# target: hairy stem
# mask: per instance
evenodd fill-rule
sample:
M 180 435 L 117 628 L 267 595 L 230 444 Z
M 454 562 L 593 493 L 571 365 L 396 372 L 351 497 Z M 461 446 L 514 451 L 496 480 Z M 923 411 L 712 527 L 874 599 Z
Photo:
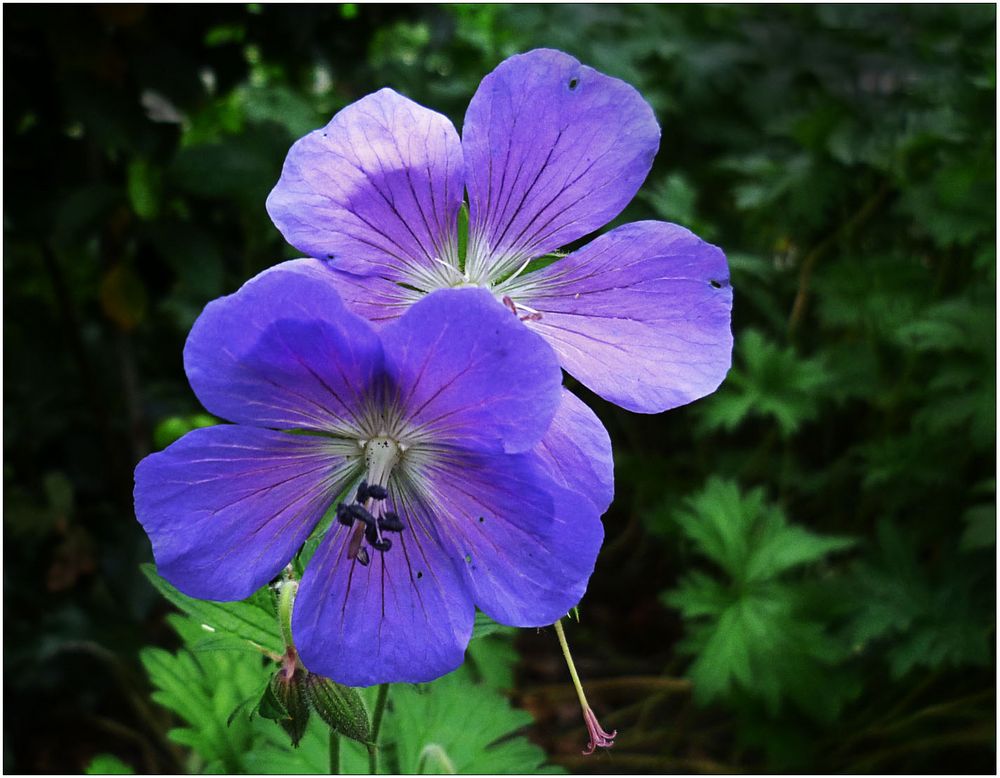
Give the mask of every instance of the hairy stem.
M 372 720 L 371 743 L 368 747 L 369 761 L 369 774 L 375 775 L 378 774 L 378 739 L 382 721 L 388 697 L 389 683 L 379 685 Z
M 340 770 L 339 758 L 340 752 L 340 742 L 338 734 L 331 728 L 329 731 L 329 774 L 339 774 Z

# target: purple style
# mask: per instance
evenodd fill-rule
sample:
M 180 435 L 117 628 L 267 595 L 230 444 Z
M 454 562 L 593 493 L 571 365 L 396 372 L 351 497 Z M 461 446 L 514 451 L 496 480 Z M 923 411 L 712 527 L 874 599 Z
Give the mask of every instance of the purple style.
M 247 282 L 238 292 L 210 303 L 197 321 L 184 348 L 185 367 L 193 389 L 208 410 L 235 423 L 193 431 L 162 452 L 146 457 L 136 469 L 135 512 L 150 538 L 160 574 L 189 596 L 219 600 L 243 599 L 278 575 L 342 493 L 346 494 L 302 579 L 291 620 L 295 642 L 306 668 L 352 686 L 433 679 L 459 666 L 471 634 L 475 605 L 499 622 L 522 627 L 548 625 L 564 615 L 583 595 L 604 535 L 599 516 L 611 499 L 611 463 L 606 431 L 584 405 L 563 390 L 557 356 L 481 289 L 444 290 L 425 296 L 380 330 L 344 308 L 333 272 L 318 260 L 285 262 Z
M 620 226 L 545 268 L 532 272 L 531 261 L 560 249 L 608 223 L 630 202 L 648 173 L 659 144 L 659 127 L 649 106 L 632 86 L 602 74 L 555 50 L 537 50 L 507 59 L 482 81 L 467 111 L 461 139 L 448 119 L 385 88 L 341 110 L 327 126 L 300 139 L 290 150 L 279 181 L 268 199 L 268 212 L 285 237 L 298 250 L 332 264 L 338 289 L 349 309 L 377 323 L 395 320 L 425 294 L 444 287 L 482 287 L 552 345 L 565 369 L 598 394 L 627 409 L 651 414 L 682 405 L 715 391 L 730 367 L 732 344 L 730 321 L 732 296 L 724 253 L 678 225 L 649 221 Z M 468 193 L 469 232 L 466 256 L 459 256 L 458 213 Z

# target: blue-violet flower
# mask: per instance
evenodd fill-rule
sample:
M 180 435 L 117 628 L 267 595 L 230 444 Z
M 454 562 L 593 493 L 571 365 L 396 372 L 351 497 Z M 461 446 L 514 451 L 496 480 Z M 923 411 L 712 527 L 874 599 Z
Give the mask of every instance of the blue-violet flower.
M 482 286 L 552 345 L 566 370 L 602 397 L 634 412 L 660 412 L 695 400 L 717 389 L 730 366 L 732 346 L 730 323 L 732 293 L 723 252 L 675 224 L 649 220 L 618 227 L 534 273 L 532 262 L 586 236 L 616 217 L 635 195 L 650 170 L 661 136 L 653 111 L 632 86 L 583 65 L 563 52 L 541 49 L 507 59 L 482 81 L 466 112 L 461 139 L 449 119 L 385 88 L 342 109 L 328 124 L 294 143 L 266 206 L 276 226 L 298 251 L 332 263 L 341 295 L 350 309 L 377 323 L 393 320 L 425 294 L 444 287 Z M 461 256 L 457 217 L 468 193 L 468 246 Z
M 329 529 L 308 564 L 298 590 L 291 621 L 294 641 L 306 669 L 352 686 L 433 679 L 460 665 L 471 634 L 476 606 L 501 623 L 519 626 L 546 626 L 561 616 L 582 597 L 604 535 L 599 516 L 610 500 L 610 450 L 604 429 L 577 399 L 566 401 L 556 354 L 480 289 L 443 290 L 429 294 L 380 331 L 344 307 L 328 267 L 314 259 L 283 263 L 247 282 L 238 292 L 210 303 L 193 327 L 184 351 L 185 369 L 195 393 L 209 411 L 234 423 L 192 431 L 162 452 L 150 455 L 136 467 L 135 513 L 151 539 L 159 572 L 180 590 L 198 599 L 243 599 L 279 574 L 345 489 Z

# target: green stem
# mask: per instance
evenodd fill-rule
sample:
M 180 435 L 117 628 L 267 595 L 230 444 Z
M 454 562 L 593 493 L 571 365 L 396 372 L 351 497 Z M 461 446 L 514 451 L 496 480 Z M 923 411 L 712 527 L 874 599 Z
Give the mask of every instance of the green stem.
M 335 731 L 331 729 L 329 732 L 329 774 L 339 774 L 340 770 L 339 758 L 340 746 L 340 742 L 339 737 Z
M 378 775 L 378 739 L 382 721 L 388 697 L 389 686 L 388 682 L 380 685 L 378 689 L 372 721 L 371 738 L 371 743 L 368 747 L 369 761 L 369 774 Z
M 553 625 L 572 678 L 582 709 L 586 711 L 589 707 L 584 691 L 576 670 L 568 645 L 562 625 L 561 620 L 557 620 Z
M 284 643 L 286 647 L 293 645 L 291 627 L 291 614 L 294 601 L 298 586 L 298 582 L 293 580 L 286 580 L 282 582 L 280 589 L 278 607 L 278 617 Z

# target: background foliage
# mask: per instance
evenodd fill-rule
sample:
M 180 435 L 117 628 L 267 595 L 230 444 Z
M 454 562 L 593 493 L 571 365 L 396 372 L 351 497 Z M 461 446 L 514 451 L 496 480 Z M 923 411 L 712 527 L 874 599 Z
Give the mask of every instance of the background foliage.
M 142 455 L 211 420 L 202 413 L 181 372 L 181 344 L 201 306 L 291 253 L 263 210 L 289 144 L 354 99 L 387 84 L 459 122 L 479 79 L 507 55 L 538 46 L 557 47 L 635 85 L 651 103 L 663 127 L 663 146 L 644 189 L 620 220 L 659 218 L 680 222 L 727 250 L 736 294 L 734 367 L 722 390 L 703 402 L 653 418 L 627 414 L 585 393 L 611 432 L 616 452 L 617 499 L 605 518 L 608 539 L 571 640 L 601 722 L 621 733 L 614 750 L 585 760 L 578 710 L 551 632 L 483 638 L 493 653 L 423 691 L 404 689 L 393 700 L 392 768 L 533 771 L 544 759 L 575 772 L 764 771 L 990 772 L 995 760 L 996 9 L 992 6 L 739 7 L 603 6 L 5 6 L 4 405 L 5 677 L 4 771 L 323 770 L 322 734 L 312 728 L 295 753 L 272 722 L 223 719 L 264 678 L 262 660 L 246 653 L 191 651 L 198 625 L 172 611 L 139 571 L 150 549 L 131 511 L 131 469 Z M 472 682 L 492 713 L 481 729 L 465 731 Z M 184 698 L 201 694 L 214 718 L 201 723 L 170 695 L 178 682 Z M 502 738 L 485 767 L 482 746 Z M 425 750 L 430 732 L 443 751 Z

